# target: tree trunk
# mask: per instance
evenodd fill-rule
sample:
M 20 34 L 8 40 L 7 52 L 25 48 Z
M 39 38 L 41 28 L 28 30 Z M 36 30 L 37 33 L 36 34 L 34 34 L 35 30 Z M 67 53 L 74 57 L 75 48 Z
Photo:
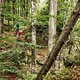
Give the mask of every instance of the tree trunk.
M 11 6 L 8 6 L 7 9 L 7 10 L 9 14 L 11 10 Z M 10 17 L 8 17 L 7 21 L 8 19 L 8 27 L 10 27 Z M 10 0 L 7 0 L 7 5 L 11 4 L 10 3 Z
M 25 0 L 25 18 L 29 17 L 28 16 L 28 0 Z
M 61 49 L 61 48 L 66 41 L 66 40 L 68 37 L 73 28 L 77 21 L 79 17 L 80 13 L 80 0 L 78 0 L 78 1 L 75 8 L 70 17 L 66 25 L 65 26 L 65 27 L 60 36 L 58 40 L 54 46 L 52 50 L 45 63 L 40 71 L 37 76 L 35 80 L 43 80 L 43 76 L 46 75 L 46 74 L 49 70 L 51 67 L 51 66 L 54 62 L 58 54 Z
M 3 33 L 2 26 L 3 28 L 3 9 L 4 8 L 0 7 L 0 34 Z M 2 3 L 3 5 L 3 0 L 0 0 L 0 5 L 3 6 Z
M 15 16 L 15 4 L 16 0 L 12 0 L 12 5 L 13 13 Z M 15 21 L 14 17 L 13 20 L 13 26 L 15 22 Z
M 32 20 L 32 44 L 35 45 L 36 45 L 36 26 L 34 25 L 35 21 L 35 17 L 34 19 L 35 13 L 35 6 L 36 8 L 34 0 L 32 0 L 31 3 L 32 8 L 31 8 Z M 35 65 L 35 60 L 36 48 L 33 48 L 32 51 L 32 65 Z
M 4 24 L 4 8 L 5 0 L 2 0 L 3 7 L 2 10 L 2 27 L 1 31 L 3 34 Z
M 49 51 L 48 49 L 49 53 L 50 53 L 52 49 L 55 42 L 56 29 L 56 18 L 52 16 L 56 16 L 57 12 L 57 4 L 56 0 L 50 0 L 50 14 L 51 16 L 49 20 L 49 38 L 48 45 Z
M 2 25 L 1 14 L 1 7 L 0 10 L 0 35 L 1 33 L 1 29 Z M 1 4 L 1 0 L 0 1 L 0 6 Z
M 18 7 L 17 11 L 19 18 L 21 13 L 20 10 L 21 12 L 20 8 L 21 10 L 20 2 L 21 4 L 20 0 L 16 1 L 18 2 Z

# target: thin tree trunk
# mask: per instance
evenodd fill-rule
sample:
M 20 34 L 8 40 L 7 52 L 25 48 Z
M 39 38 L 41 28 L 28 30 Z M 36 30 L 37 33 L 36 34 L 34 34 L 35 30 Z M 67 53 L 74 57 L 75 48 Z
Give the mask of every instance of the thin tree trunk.
M 16 0 L 12 0 L 12 5 L 13 13 L 15 16 L 15 4 Z M 15 23 L 15 19 L 13 17 L 13 25 Z
M 8 27 L 10 27 L 10 17 L 8 17 Z M 8 5 L 8 11 L 7 9 L 8 13 L 10 13 L 11 9 L 10 5 L 9 7 Z M 10 4 L 10 0 L 7 0 L 7 5 Z
M 21 10 L 20 9 L 21 17 L 23 17 L 23 4 L 22 6 L 23 1 L 21 0 L 20 0 L 20 4 L 21 6 L 20 8 Z
M 68 37 L 73 28 L 77 21 L 79 17 L 80 13 L 80 0 L 78 0 L 78 1 L 75 8 L 70 17 L 66 25 L 65 26 L 65 27 L 60 36 L 58 40 L 54 46 L 52 50 L 45 63 L 40 71 L 37 76 L 35 80 L 43 80 L 43 76 L 46 75 L 46 74 L 49 70 L 54 62 L 57 56 L 63 45 L 66 41 L 66 40 Z
M 1 14 L 1 6 L 0 9 L 0 35 L 1 33 L 1 29 L 2 25 Z M 0 1 L 0 6 L 2 4 L 1 1 L 1 0 Z
M 20 15 L 20 9 L 19 11 L 20 4 L 20 0 L 17 0 L 17 5 L 18 3 L 17 8 L 17 13 L 19 17 Z
M 3 33 L 2 26 L 3 28 L 3 9 L 4 8 L 0 7 L 0 34 Z M 3 4 L 3 0 L 0 0 L 0 6 L 4 6 L 1 4 Z
M 25 0 L 25 18 L 28 17 L 28 0 Z
M 32 44 L 35 45 L 36 45 L 36 26 L 34 24 L 35 20 L 34 15 L 35 17 L 35 4 L 34 0 L 31 1 L 32 9 L 31 7 L 32 11 L 31 9 L 32 19 Z M 36 48 L 33 48 L 32 51 L 32 64 L 34 67 L 35 63 L 35 60 Z
M 56 16 L 57 12 L 57 4 L 56 0 L 50 0 L 50 14 L 51 16 L 49 20 L 49 38 L 48 45 L 49 51 L 48 49 L 49 52 L 47 53 L 50 53 L 52 49 L 55 42 L 56 29 L 56 18 L 52 16 Z
M 2 27 L 1 31 L 3 34 L 4 24 L 4 4 L 5 0 L 2 0 L 3 7 L 2 10 Z

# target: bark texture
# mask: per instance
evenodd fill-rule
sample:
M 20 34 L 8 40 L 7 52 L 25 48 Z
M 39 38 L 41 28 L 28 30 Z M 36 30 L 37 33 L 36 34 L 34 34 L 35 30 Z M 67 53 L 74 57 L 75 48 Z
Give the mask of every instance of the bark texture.
M 54 46 L 52 50 L 45 63 L 40 71 L 37 76 L 35 80 L 43 80 L 43 76 L 45 76 L 47 72 L 48 72 L 51 67 L 51 66 L 54 62 L 58 54 L 61 49 L 61 48 L 66 41 L 66 40 L 68 37 L 73 28 L 77 21 L 79 17 L 80 13 L 80 0 L 78 0 L 78 1 L 75 8 L 70 17 L 66 25 L 65 26 L 65 27 L 60 36 L 58 40 Z
M 1 30 L 2 24 L 1 13 L 1 7 L 0 10 L 0 33 L 1 35 Z M 1 0 L 0 1 L 0 6 L 2 4 Z
M 0 0 L 0 34 L 4 32 L 2 30 L 3 24 L 3 9 L 2 11 L 3 0 Z
M 14 15 L 16 11 L 15 10 L 15 4 L 16 0 L 12 0 L 12 5 L 13 13 Z M 13 17 L 13 26 L 15 23 L 15 19 Z
M 32 5 L 31 9 L 32 19 L 32 44 L 35 45 L 36 45 L 36 30 L 35 21 L 35 17 L 34 19 L 35 15 L 35 10 L 36 6 L 34 0 L 31 0 L 31 7 Z M 32 64 L 34 68 L 35 63 L 35 59 L 36 49 L 34 47 L 32 50 Z
M 56 29 L 56 18 L 52 16 L 56 16 L 57 12 L 57 1 L 55 0 L 50 0 L 50 13 L 51 17 L 49 19 L 49 35 L 48 48 L 49 48 L 48 53 L 50 53 L 52 49 L 55 42 Z
M 28 0 L 25 0 L 25 18 L 28 17 L 28 8 L 29 4 L 28 6 Z

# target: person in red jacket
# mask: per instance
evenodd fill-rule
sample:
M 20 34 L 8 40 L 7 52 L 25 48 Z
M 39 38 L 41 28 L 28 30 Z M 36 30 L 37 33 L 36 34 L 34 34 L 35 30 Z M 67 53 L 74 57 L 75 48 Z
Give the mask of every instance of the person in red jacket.
M 23 31 L 21 30 L 19 30 L 17 34 L 17 40 L 21 42 L 22 41 Z

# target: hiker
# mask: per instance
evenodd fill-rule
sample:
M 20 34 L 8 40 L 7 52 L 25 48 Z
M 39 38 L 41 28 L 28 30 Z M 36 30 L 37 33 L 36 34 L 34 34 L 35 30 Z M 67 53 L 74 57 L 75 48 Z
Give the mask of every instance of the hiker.
M 18 21 L 15 26 L 16 30 L 15 36 L 16 35 L 17 35 L 18 32 L 20 28 L 20 23 Z
M 29 43 L 30 43 L 30 34 L 26 34 L 25 37 L 25 41 Z
M 23 36 L 23 31 L 21 30 L 20 29 L 17 33 L 17 41 L 20 41 L 21 43 Z

